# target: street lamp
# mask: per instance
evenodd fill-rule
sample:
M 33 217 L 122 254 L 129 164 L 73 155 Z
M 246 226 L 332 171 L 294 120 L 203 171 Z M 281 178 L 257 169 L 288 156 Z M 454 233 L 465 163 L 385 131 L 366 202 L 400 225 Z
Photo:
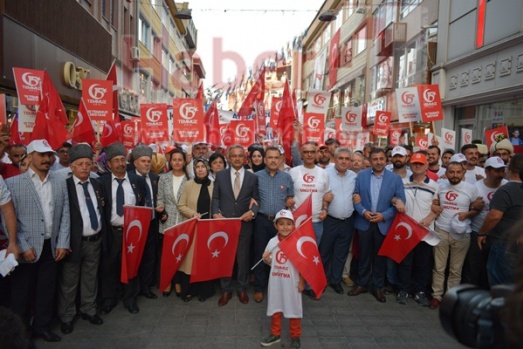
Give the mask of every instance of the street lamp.
M 330 22 L 336 20 L 337 16 L 336 15 L 332 9 L 330 9 L 320 14 L 321 15 L 317 18 L 321 21 L 326 22 Z

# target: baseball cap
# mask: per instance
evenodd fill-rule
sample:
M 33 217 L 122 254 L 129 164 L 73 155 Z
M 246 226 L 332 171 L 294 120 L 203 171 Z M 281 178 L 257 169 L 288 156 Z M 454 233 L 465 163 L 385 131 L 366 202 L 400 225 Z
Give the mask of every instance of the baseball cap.
M 496 168 L 502 168 L 506 167 L 505 163 L 504 162 L 501 158 L 497 156 L 494 156 L 487 159 L 484 166 L 485 168 L 489 167 Z
M 274 219 L 274 223 L 275 223 L 281 218 L 286 218 L 292 220 L 294 223 L 294 218 L 292 212 L 288 210 L 280 210 L 276 215 Z
M 407 152 L 405 148 L 401 146 L 395 146 L 392 151 L 391 156 L 399 155 L 403 156 L 407 156 Z
M 420 163 L 424 165 L 427 164 L 427 160 L 425 155 L 420 153 L 416 153 L 411 156 L 410 163 Z
M 461 153 L 457 153 L 452 156 L 450 161 L 453 162 L 457 162 L 461 163 L 462 162 L 467 162 L 466 156 Z
M 40 139 L 38 140 L 34 140 L 28 144 L 27 149 L 27 154 L 34 152 L 43 153 L 47 153 L 49 152 L 56 153 L 45 139 Z

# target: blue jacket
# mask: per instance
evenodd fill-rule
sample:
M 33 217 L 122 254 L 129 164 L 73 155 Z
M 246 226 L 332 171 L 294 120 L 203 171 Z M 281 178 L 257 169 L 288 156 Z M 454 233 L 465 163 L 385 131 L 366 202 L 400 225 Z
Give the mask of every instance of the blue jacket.
M 406 200 L 403 183 L 400 176 L 388 170 L 384 170 L 382 174 L 383 178 L 379 195 L 377 206 L 377 211 L 383 214 L 384 221 L 378 223 L 379 229 L 382 235 L 386 235 L 388 232 L 397 212 L 391 201 L 393 197 L 399 198 L 406 204 Z M 355 219 L 355 228 L 361 231 L 369 230 L 370 222 L 363 217 L 364 210 L 372 210 L 370 188 L 372 169 L 369 168 L 360 172 L 357 178 L 354 193 L 360 195 L 361 199 L 361 203 L 353 205 L 358 213 Z

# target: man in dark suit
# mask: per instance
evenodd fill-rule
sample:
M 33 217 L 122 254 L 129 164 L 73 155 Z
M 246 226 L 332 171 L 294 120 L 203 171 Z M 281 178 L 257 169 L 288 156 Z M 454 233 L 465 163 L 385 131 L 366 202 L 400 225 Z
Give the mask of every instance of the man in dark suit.
M 67 334 L 73 332 L 73 320 L 76 314 L 76 297 L 80 285 L 80 311 L 84 320 L 88 320 L 91 324 L 98 325 L 103 324 L 103 320 L 96 314 L 96 300 L 98 289 L 98 271 L 101 247 L 101 236 L 107 232 L 103 218 L 104 193 L 102 186 L 97 180 L 89 178 L 93 156 L 93 152 L 90 146 L 86 144 L 79 144 L 68 149 L 72 176 L 66 179 L 69 202 L 71 225 L 70 238 L 70 254 L 64 260 L 59 280 L 58 305 L 58 315 L 60 319 L 62 333 Z
M 110 313 L 116 304 L 121 286 L 120 282 L 122 239 L 122 232 L 124 223 L 123 210 L 124 205 L 144 206 L 146 195 L 146 183 L 143 177 L 137 176 L 134 172 L 126 172 L 126 150 L 122 143 L 113 143 L 104 149 L 111 173 L 100 177 L 105 194 L 104 218 L 107 222 L 108 232 L 103 238 L 102 242 L 103 248 L 101 271 L 101 292 L 103 300 L 102 313 Z M 139 281 L 137 277 L 129 280 L 128 284 L 123 284 L 123 299 L 124 305 L 130 313 L 135 314 L 140 311 L 136 303 L 136 298 L 139 292 Z
M 361 171 L 357 178 L 354 193 L 359 195 L 362 201 L 354 204 L 357 214 L 355 218 L 355 226 L 359 234 L 359 249 L 360 255 L 358 263 L 358 286 L 349 292 L 349 296 L 356 296 L 367 291 L 367 286 L 371 276 L 373 279 L 374 289 L 372 293 L 377 300 L 382 303 L 387 302 L 383 292 L 386 270 L 386 258 L 377 254 L 389 230 L 397 212 L 393 204 L 393 198 L 405 202 L 405 195 L 403 183 L 401 177 L 385 168 L 387 158 L 382 148 L 372 148 L 370 155 L 371 168 Z
M 30 305 L 34 304 L 34 315 L 32 324 L 34 335 L 40 337 L 49 342 L 56 342 L 62 339 L 50 330 L 54 307 L 56 278 L 58 273 L 58 263 L 69 253 L 70 245 L 70 224 L 68 196 L 65 182 L 58 179 L 50 172 L 51 162 L 54 152 L 46 140 L 33 140 L 27 147 L 28 157 L 31 161 L 28 171 L 21 175 L 10 178 L 6 181 L 7 187 L 11 193 L 18 224 L 17 240 L 20 251 L 21 263 L 12 274 L 12 282 L 11 305 L 13 311 L 20 315 L 28 326 L 30 319 Z M 34 292 L 34 303 L 30 299 L 30 295 Z
M 212 210 L 213 218 L 240 218 L 242 223 L 236 255 L 237 273 L 237 285 L 239 301 L 243 304 L 250 302 L 246 292 L 248 286 L 250 266 L 249 254 L 251 241 L 253 234 L 253 220 L 257 211 L 257 206 L 250 207 L 251 199 L 258 200 L 258 181 L 256 176 L 252 173 L 245 170 L 243 166 L 245 159 L 245 151 L 241 145 L 234 145 L 228 148 L 228 159 L 230 167 L 217 173 L 213 191 L 212 204 Z M 232 293 L 231 278 L 222 278 L 220 281 L 223 293 L 218 303 L 221 306 L 226 305 L 232 297 Z
M 153 285 L 155 281 L 155 277 L 157 252 L 156 240 L 158 234 L 159 222 L 153 209 L 148 235 L 139 269 L 140 290 L 140 294 L 149 299 L 156 299 L 157 297 L 150 289 Z M 132 157 L 136 175 L 144 178 L 146 182 L 146 195 L 145 206 L 153 208 L 156 207 L 156 201 L 158 190 L 158 175 L 151 173 L 152 149 L 145 145 L 137 145 L 132 151 Z

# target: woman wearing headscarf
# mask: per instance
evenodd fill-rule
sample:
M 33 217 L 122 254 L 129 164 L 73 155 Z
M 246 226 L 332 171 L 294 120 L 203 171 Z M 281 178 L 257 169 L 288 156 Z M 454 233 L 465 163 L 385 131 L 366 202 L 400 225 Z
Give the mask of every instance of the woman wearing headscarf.
M 265 156 L 265 152 L 263 148 L 260 146 L 261 147 L 256 147 L 250 146 L 249 149 L 250 168 L 248 164 L 247 166 L 246 164 L 246 169 L 250 169 L 254 173 L 261 170 L 265 168 L 265 164 L 264 160 Z
M 170 163 L 171 171 L 161 175 L 158 184 L 158 193 L 156 210 L 160 215 L 160 233 L 163 234 L 165 230 L 184 221 L 185 217 L 180 213 L 177 206 L 188 179 L 186 171 L 186 154 L 180 149 L 176 149 L 171 152 Z M 167 289 L 163 290 L 163 296 L 168 297 L 171 292 L 171 284 Z M 176 293 L 179 294 L 181 290 L 176 276 L 175 275 Z
M 210 219 L 211 204 L 213 188 L 213 182 L 209 177 L 210 168 L 206 159 L 202 158 L 194 158 L 193 163 L 195 177 L 186 184 L 178 204 L 178 208 L 184 217 L 188 219 L 195 217 L 199 219 Z M 201 282 L 189 284 L 194 252 L 194 239 L 187 253 L 178 270 L 180 274 L 181 286 L 181 298 L 187 303 L 192 297 L 197 295 L 200 301 L 204 301 L 208 298 L 214 295 L 214 286 L 212 281 Z

